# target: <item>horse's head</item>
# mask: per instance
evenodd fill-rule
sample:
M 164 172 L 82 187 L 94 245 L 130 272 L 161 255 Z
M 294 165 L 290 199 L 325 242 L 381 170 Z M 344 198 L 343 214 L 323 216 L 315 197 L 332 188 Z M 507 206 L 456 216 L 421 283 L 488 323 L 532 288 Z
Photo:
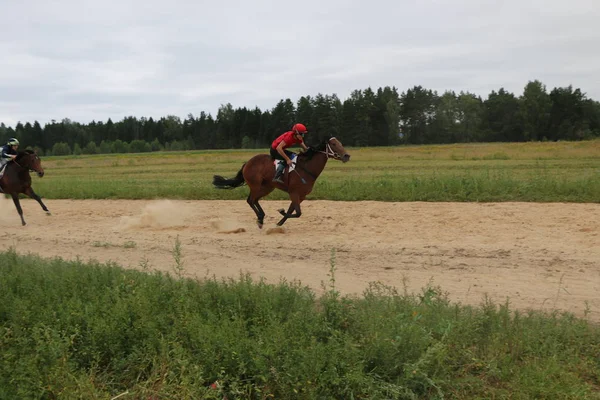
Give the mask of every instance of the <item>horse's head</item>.
M 35 152 L 31 150 L 26 150 L 18 153 L 17 158 L 16 156 L 15 162 L 21 167 L 37 173 L 39 177 L 44 177 L 44 170 L 41 164 L 41 160 Z
M 323 144 L 324 146 L 325 152 L 329 158 L 333 158 L 341 161 L 344 163 L 349 162 L 350 156 L 346 151 L 340 141 L 334 137 L 330 137 L 326 138 Z

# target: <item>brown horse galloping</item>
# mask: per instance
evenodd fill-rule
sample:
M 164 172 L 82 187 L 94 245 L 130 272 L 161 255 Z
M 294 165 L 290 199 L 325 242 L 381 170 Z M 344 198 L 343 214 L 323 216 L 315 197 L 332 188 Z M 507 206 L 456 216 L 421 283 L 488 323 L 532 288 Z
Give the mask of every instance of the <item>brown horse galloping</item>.
M 289 173 L 287 167 L 284 179 L 284 184 L 272 181 L 275 174 L 273 159 L 267 154 L 258 154 L 245 163 L 234 178 L 228 179 L 215 175 L 212 183 L 216 188 L 227 189 L 239 187 L 246 183 L 250 189 L 250 193 L 247 199 L 248 203 L 257 216 L 257 222 L 259 229 L 263 226 L 265 214 L 258 201 L 269 194 L 276 188 L 289 193 L 291 203 L 287 212 L 282 209 L 278 210 L 283 217 L 276 225 L 281 226 L 289 218 L 299 218 L 301 214 L 300 204 L 312 190 L 316 180 L 324 168 L 329 158 L 340 160 L 345 163 L 350 160 L 350 156 L 345 150 L 342 144 L 335 137 L 330 137 L 315 147 L 310 147 L 308 151 L 297 156 L 295 169 Z
M 41 165 L 41 161 L 37 154 L 30 150 L 26 150 L 18 153 L 14 161 L 9 162 L 5 167 L 3 176 L 0 179 L 0 193 L 10 194 L 21 218 L 22 225 L 27 225 L 23 217 L 23 212 L 20 204 L 19 195 L 21 193 L 25 194 L 37 201 L 45 212 L 49 215 L 51 214 L 40 198 L 33 190 L 31 186 L 31 179 L 29 171 L 35 171 L 39 177 L 44 177 L 44 171 Z

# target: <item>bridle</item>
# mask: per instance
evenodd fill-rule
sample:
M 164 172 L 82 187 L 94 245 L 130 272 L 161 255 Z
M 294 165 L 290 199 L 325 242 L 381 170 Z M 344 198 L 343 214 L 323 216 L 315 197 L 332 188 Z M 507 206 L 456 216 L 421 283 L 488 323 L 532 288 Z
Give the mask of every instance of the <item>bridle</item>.
M 16 157 L 13 161 L 16 165 L 22 169 L 27 169 L 31 172 L 34 172 L 39 174 L 40 172 L 30 167 L 24 167 L 20 164 L 17 162 Z M 39 157 L 36 154 L 29 154 L 29 156 Z
M 334 159 L 341 160 L 342 156 L 338 153 L 334 151 L 329 142 L 335 139 L 335 137 L 331 137 L 327 142 L 325 146 L 325 150 L 319 150 L 316 152 L 324 154 L 327 156 L 327 159 L 333 158 Z M 318 179 L 314 174 L 307 170 L 304 166 L 297 163 L 296 166 L 301 169 L 307 174 L 314 180 Z M 299 174 L 296 169 L 294 171 L 298 174 L 304 183 L 306 183 L 300 174 Z
M 335 137 L 333 137 L 328 140 L 326 144 L 325 151 L 319 151 L 319 152 L 324 154 L 328 157 L 326 158 L 331 158 L 339 160 L 342 158 L 339 153 L 334 152 L 329 142 L 335 139 Z

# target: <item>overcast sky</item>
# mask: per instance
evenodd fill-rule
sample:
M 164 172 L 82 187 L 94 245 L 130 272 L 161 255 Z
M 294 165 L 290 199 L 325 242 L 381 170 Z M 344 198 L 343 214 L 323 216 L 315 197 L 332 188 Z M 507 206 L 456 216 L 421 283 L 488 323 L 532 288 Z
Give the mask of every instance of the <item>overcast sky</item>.
M 283 97 L 296 102 L 302 95 L 337 94 L 343 101 L 355 89 L 396 86 L 401 92 L 417 84 L 435 90 L 471 91 L 486 98 L 490 91 L 503 87 L 519 96 L 528 80 L 539 79 L 550 88 L 570 85 L 581 88 L 590 97 L 600 101 L 600 5 L 597 0 L 439 0 L 369 0 L 231 1 L 67 0 L 0 0 L 0 121 L 12 127 L 19 121 L 44 123 L 65 118 L 84 123 L 94 120 L 121 120 L 124 116 L 149 117 L 198 115 L 202 110 L 215 115 L 220 105 L 230 102 L 234 107 L 270 109 Z

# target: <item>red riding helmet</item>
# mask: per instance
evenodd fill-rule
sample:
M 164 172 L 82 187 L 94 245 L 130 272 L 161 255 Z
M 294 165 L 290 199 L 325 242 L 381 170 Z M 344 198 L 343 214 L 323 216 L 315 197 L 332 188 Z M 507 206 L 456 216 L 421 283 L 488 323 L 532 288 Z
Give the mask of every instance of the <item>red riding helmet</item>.
M 296 123 L 293 127 L 292 129 L 295 133 L 303 135 L 307 133 L 307 129 L 304 125 L 300 123 Z

